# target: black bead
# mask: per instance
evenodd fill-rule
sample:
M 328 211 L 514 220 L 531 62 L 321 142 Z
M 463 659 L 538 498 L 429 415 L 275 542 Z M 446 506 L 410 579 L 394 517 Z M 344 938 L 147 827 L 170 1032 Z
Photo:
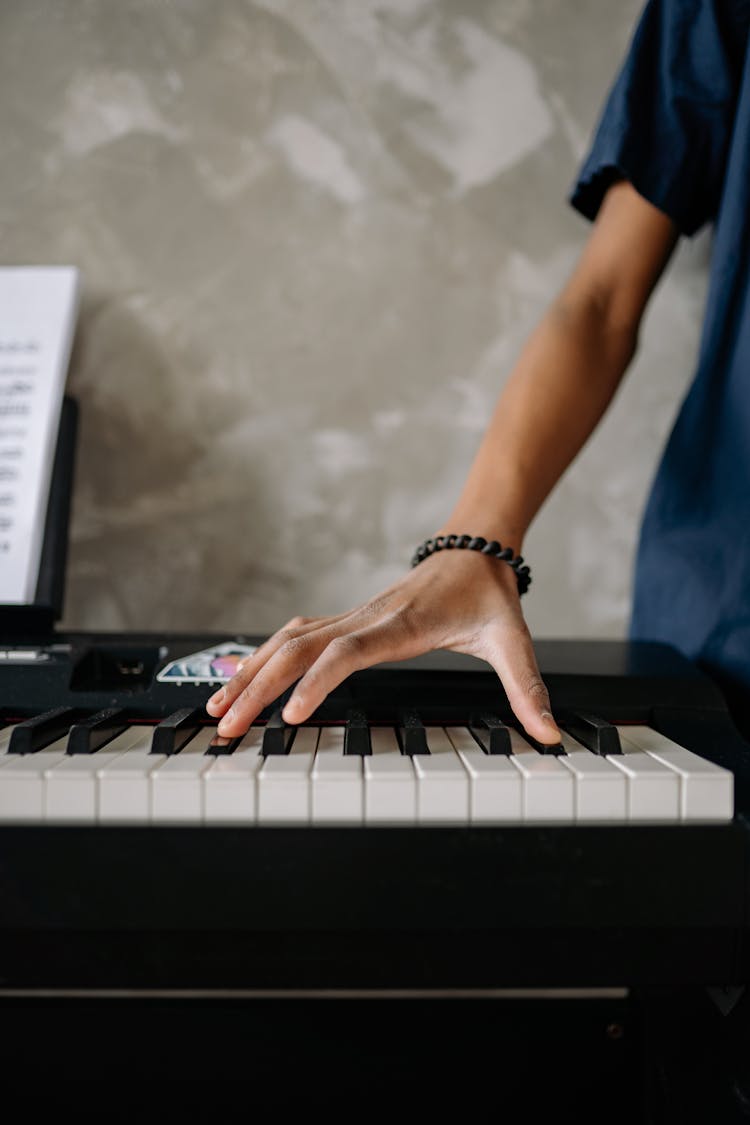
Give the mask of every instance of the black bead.
M 458 535 L 453 533 L 425 540 L 415 551 L 411 560 L 412 568 L 432 554 L 443 549 L 462 548 L 476 550 L 490 557 L 494 557 L 506 563 L 515 571 L 519 596 L 526 592 L 531 582 L 530 568 L 524 565 L 522 556 L 513 557 L 512 548 L 502 548 L 500 543 L 495 540 L 489 542 L 481 536 Z

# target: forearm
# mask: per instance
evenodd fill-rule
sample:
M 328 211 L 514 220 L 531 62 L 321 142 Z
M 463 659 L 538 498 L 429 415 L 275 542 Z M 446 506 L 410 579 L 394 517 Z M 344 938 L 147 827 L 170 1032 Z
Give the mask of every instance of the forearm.
M 458 501 L 441 532 L 472 533 L 492 537 L 519 550 L 526 531 L 538 509 L 595 428 L 611 400 L 636 348 L 637 322 L 615 321 L 606 306 L 566 288 L 548 311 L 526 345 L 501 394 Z

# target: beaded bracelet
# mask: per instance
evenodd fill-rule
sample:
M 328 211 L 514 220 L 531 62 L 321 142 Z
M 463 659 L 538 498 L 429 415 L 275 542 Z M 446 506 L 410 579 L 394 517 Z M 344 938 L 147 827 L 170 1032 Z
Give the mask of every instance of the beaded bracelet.
M 513 569 L 516 575 L 519 595 L 523 595 L 527 591 L 531 581 L 530 569 L 520 555 L 515 557 L 511 548 L 503 548 L 497 540 L 488 541 L 483 537 L 449 534 L 425 540 L 416 550 L 411 561 L 412 568 L 437 551 L 449 549 L 464 549 L 475 550 L 481 553 L 504 561 Z

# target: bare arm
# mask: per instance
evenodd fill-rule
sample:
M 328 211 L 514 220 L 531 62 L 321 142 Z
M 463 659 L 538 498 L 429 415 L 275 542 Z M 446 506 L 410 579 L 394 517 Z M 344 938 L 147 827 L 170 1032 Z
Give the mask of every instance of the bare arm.
M 539 507 L 594 429 L 609 404 L 636 349 L 639 326 L 645 307 L 678 239 L 673 222 L 637 194 L 630 184 L 622 181 L 608 191 L 595 226 L 574 271 L 529 340 L 503 390 L 458 503 L 449 520 L 451 527 L 483 527 L 502 542 L 519 545 Z
M 679 233 L 672 222 L 623 181 L 610 188 L 575 270 L 525 346 L 503 390 L 458 502 L 441 531 L 477 534 L 520 550 L 526 531 L 538 509 L 600 420 L 635 352 L 641 319 L 649 298 L 671 255 Z M 549 744 L 559 739 L 522 613 L 511 568 L 473 552 L 455 551 L 432 556 L 380 594 L 349 612 L 331 618 L 295 618 L 268 640 L 229 683 L 208 702 L 209 714 L 223 717 L 219 731 L 230 736 L 243 732 L 263 709 L 296 680 L 300 680 L 283 714 L 289 722 L 305 722 L 327 694 L 351 672 L 381 661 L 403 659 L 440 647 L 467 652 L 487 660 L 499 675 L 516 716 L 531 735 Z

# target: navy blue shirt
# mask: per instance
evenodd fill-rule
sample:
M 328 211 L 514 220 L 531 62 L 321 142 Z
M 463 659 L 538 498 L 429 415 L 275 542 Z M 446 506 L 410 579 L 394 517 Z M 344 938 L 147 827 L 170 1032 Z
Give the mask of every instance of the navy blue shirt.
M 663 454 L 644 515 L 637 558 L 631 636 L 670 642 L 726 684 L 750 695 L 750 53 L 748 43 L 750 0 L 650 0 L 643 12 L 624 63 L 607 100 L 590 151 L 571 195 L 572 205 L 593 220 L 610 183 L 622 178 L 673 220 L 684 234 L 691 235 L 708 221 L 715 223 L 708 296 L 696 372 Z

